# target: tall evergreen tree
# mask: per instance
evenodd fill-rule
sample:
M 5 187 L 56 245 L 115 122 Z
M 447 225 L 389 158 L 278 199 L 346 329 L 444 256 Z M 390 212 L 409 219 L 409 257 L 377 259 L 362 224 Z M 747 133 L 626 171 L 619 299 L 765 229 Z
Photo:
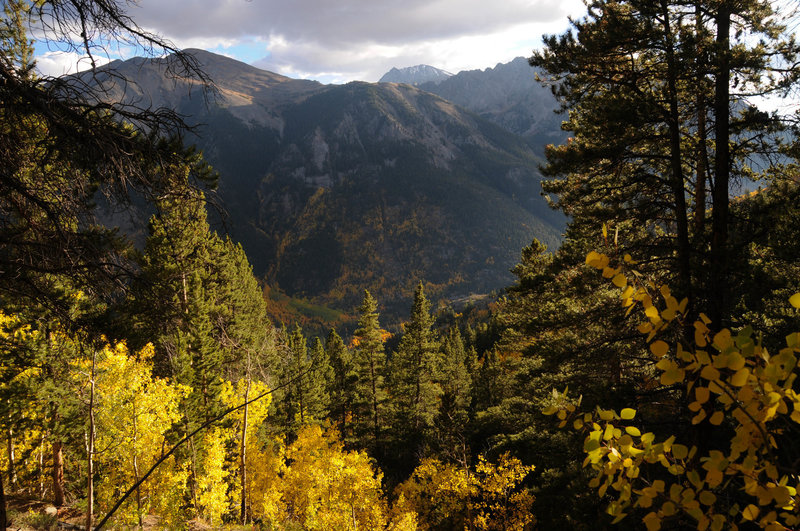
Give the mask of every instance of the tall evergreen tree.
M 362 303 L 359 308 L 360 316 L 354 335 L 357 343 L 353 355 L 353 364 L 356 376 L 353 424 L 354 435 L 361 446 L 369 449 L 373 456 L 382 452 L 381 446 L 386 422 L 384 409 L 386 398 L 384 379 L 386 360 L 376 301 L 366 289 Z
M 335 330 L 331 328 L 325 344 L 325 350 L 333 371 L 333 376 L 329 390 L 330 400 L 330 416 L 340 433 L 342 440 L 348 443 L 352 443 L 352 425 L 353 411 L 356 399 L 355 386 L 357 381 L 352 354 Z
M 555 80 L 554 92 L 570 115 L 564 127 L 574 134 L 566 145 L 548 148 L 545 191 L 555 196 L 557 206 L 576 219 L 621 230 L 617 242 L 621 255 L 627 252 L 645 262 L 649 271 L 671 272 L 670 282 L 680 297 L 690 297 L 695 310 L 710 313 L 719 326 L 730 310 L 725 259 L 727 251 L 728 209 L 731 179 L 754 175 L 745 162 L 751 155 L 775 149 L 769 134 L 780 122 L 748 105 L 747 96 L 783 90 L 798 74 L 778 63 L 792 62 L 798 50 L 774 15 L 772 3 L 754 0 L 742 2 L 599 0 L 588 3 L 588 17 L 575 22 L 565 35 L 545 37 L 545 48 L 529 60 Z M 733 81 L 743 90 L 737 95 L 729 90 Z M 710 225 L 701 219 L 710 214 Z
M 322 343 L 317 339 L 310 353 L 307 345 L 307 341 L 299 325 L 295 324 L 291 332 L 287 333 L 284 327 L 285 344 L 284 357 L 280 371 L 280 380 L 285 387 L 276 401 L 277 414 L 282 431 L 294 434 L 304 425 L 322 422 L 327 416 L 330 409 L 329 389 L 333 378 L 333 371 Z
M 319 421 L 329 417 L 331 413 L 331 389 L 333 388 L 335 375 L 327 352 L 321 340 L 317 337 L 311 350 L 311 362 L 312 364 L 309 381 L 310 398 L 308 403 L 313 404 L 311 407 L 313 417 Z
M 430 304 L 425 295 L 422 281 L 415 290 L 410 321 L 405 326 L 404 334 L 392 359 L 389 381 L 389 393 L 391 397 L 392 413 L 392 436 L 403 466 L 411 465 L 423 454 L 427 452 L 427 447 L 442 396 L 441 377 L 441 360 L 438 341 L 433 326 L 434 321 L 430 311 Z
M 466 467 L 469 463 L 469 451 L 467 443 L 469 428 L 472 399 L 472 375 L 469 371 L 474 364 L 472 358 L 474 352 L 465 347 L 461 334 L 456 326 L 451 326 L 441 345 L 441 359 L 440 384 L 442 391 L 441 401 L 435 424 L 436 453 L 450 460 L 459 462 Z

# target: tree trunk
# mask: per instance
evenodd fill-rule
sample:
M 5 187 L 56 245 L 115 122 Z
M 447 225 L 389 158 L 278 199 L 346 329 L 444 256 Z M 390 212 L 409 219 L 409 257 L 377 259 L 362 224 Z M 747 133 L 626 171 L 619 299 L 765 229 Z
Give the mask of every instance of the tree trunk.
M 44 457 L 45 451 L 45 438 L 43 433 L 40 438 L 39 449 L 39 453 L 38 462 L 39 468 L 38 472 L 39 484 L 39 498 L 44 498 L 45 492 L 45 473 L 44 471 L 45 467 L 44 465 L 45 461 Z
M 93 476 L 94 472 L 93 467 L 93 459 L 95 436 L 95 424 L 94 411 L 95 385 L 96 349 L 92 349 L 92 362 L 90 378 L 89 417 L 89 424 L 86 447 L 87 453 L 87 498 L 86 529 L 91 531 L 93 522 L 94 492 Z
M 243 414 L 243 420 L 240 453 L 240 473 L 242 486 L 241 487 L 241 497 L 240 518 L 241 524 L 246 524 L 247 512 L 247 472 L 246 465 L 247 433 L 248 423 L 249 395 L 251 382 L 248 376 L 244 399 L 245 403 Z
M 704 51 L 701 47 L 698 51 L 698 61 L 704 61 L 697 66 L 696 85 L 697 141 L 696 151 L 697 155 L 694 195 L 695 205 L 694 216 L 695 232 L 698 239 L 702 240 L 705 224 L 705 188 L 709 166 L 708 152 L 706 143 L 707 139 L 706 124 L 706 98 L 704 92 L 704 65 L 705 61 L 700 58 L 704 55 Z M 705 30 L 702 17 L 702 9 L 699 3 L 695 5 L 695 29 L 698 41 L 702 40 L 703 34 Z
M 712 197 L 713 201 L 711 251 L 709 309 L 713 327 L 719 330 L 725 326 L 727 318 L 725 314 L 728 296 L 728 278 L 727 255 L 730 160 L 729 140 L 730 136 L 729 114 L 730 88 L 730 32 L 731 12 L 730 5 L 726 2 L 721 2 L 716 18 L 716 42 L 717 48 L 714 104 L 715 124 L 715 177 Z
M 0 528 L 5 529 L 9 526 L 11 522 L 7 520 L 6 498 L 4 490 L 3 483 L 2 471 L 0 471 Z
M 370 373 L 372 396 L 373 418 L 373 427 L 374 449 L 376 453 L 378 452 L 379 438 L 379 418 L 377 394 L 377 377 L 375 367 L 375 361 L 370 353 Z
M 53 499 L 55 507 L 60 507 L 64 505 L 64 491 L 63 448 L 63 444 L 59 441 L 55 441 L 52 445 L 53 466 L 52 470 L 53 492 Z
M 14 492 L 16 489 L 17 478 L 15 462 L 15 448 L 13 438 L 13 429 L 8 427 L 7 438 L 8 460 L 9 492 Z
M 670 180 L 674 204 L 674 209 L 677 233 L 677 241 L 679 284 L 682 296 L 691 298 L 692 294 L 690 263 L 690 255 L 691 249 L 688 232 L 688 218 L 684 185 L 683 160 L 681 145 L 680 119 L 678 107 L 677 78 L 677 71 L 669 7 L 666 1 L 662 0 L 661 5 L 664 18 L 664 31 L 667 67 L 668 114 L 667 121 L 669 125 L 669 146 L 671 175 Z
M 139 473 L 138 458 L 138 413 L 136 409 L 136 402 L 134 398 L 132 402 L 133 410 L 133 433 L 134 451 L 133 458 L 134 480 L 137 485 L 140 477 Z M 140 487 L 137 486 L 136 492 L 137 515 L 139 528 L 143 528 L 141 493 Z M 162 456 L 163 454 L 163 447 L 162 449 Z

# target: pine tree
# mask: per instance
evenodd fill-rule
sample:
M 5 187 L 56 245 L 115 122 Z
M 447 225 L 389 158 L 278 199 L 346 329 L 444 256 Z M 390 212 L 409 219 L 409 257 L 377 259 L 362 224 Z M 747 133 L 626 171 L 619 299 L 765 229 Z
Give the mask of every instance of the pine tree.
M 363 301 L 359 309 L 360 315 L 358 327 L 354 333 L 356 345 L 353 357 L 353 365 L 356 376 L 353 427 L 355 437 L 362 447 L 369 449 L 373 456 L 381 451 L 381 443 L 386 422 L 384 409 L 386 394 L 384 386 L 385 354 L 376 301 L 366 289 Z
M 731 179 L 753 177 L 749 156 L 775 154 L 781 139 L 773 133 L 781 128 L 779 117 L 766 115 L 748 104 L 747 96 L 784 91 L 799 75 L 783 65 L 791 63 L 798 50 L 770 3 L 755 0 L 743 2 L 600 0 L 589 3 L 588 17 L 575 22 L 565 35 L 546 37 L 544 50 L 535 54 L 529 61 L 549 74 L 563 109 L 571 111 L 564 127 L 574 135 L 566 145 L 547 148 L 545 191 L 555 196 L 557 206 L 573 218 L 598 228 L 605 223 L 619 235 L 615 240 L 620 256 L 627 253 L 648 264 L 648 272 L 661 272 L 680 295 L 693 297 L 689 306 L 708 313 L 720 327 L 730 310 L 727 266 L 730 188 Z M 730 92 L 731 82 L 742 88 L 740 94 Z M 702 218 L 711 215 L 710 225 Z
M 437 414 L 442 394 L 441 382 L 441 363 L 438 340 L 432 327 L 434 322 L 430 312 L 430 304 L 425 295 L 421 281 L 415 291 L 410 321 L 406 324 L 404 334 L 392 359 L 389 379 L 392 410 L 392 431 L 393 443 L 397 449 L 397 454 L 405 465 L 413 464 L 413 459 L 420 453 L 425 453 L 431 429 Z
M 352 441 L 352 422 L 353 410 L 356 398 L 355 389 L 357 378 L 354 368 L 352 354 L 335 330 L 331 328 L 325 344 L 325 350 L 333 371 L 333 376 L 329 390 L 330 402 L 330 417 L 339 431 L 342 440 L 348 443 Z
M 442 391 L 441 403 L 437 417 L 435 433 L 437 445 L 437 453 L 451 461 L 457 461 L 467 466 L 469 454 L 467 444 L 472 398 L 472 377 L 470 373 L 471 357 L 472 352 L 466 349 L 461 335 L 457 327 L 453 325 L 441 345 L 441 366 L 440 384 Z
M 321 340 L 317 337 L 314 341 L 314 345 L 311 351 L 311 359 L 312 365 L 309 380 L 309 387 L 310 401 L 313 416 L 316 420 L 321 421 L 330 416 L 331 408 L 331 390 L 334 384 L 334 370 L 331 364 L 326 350 Z

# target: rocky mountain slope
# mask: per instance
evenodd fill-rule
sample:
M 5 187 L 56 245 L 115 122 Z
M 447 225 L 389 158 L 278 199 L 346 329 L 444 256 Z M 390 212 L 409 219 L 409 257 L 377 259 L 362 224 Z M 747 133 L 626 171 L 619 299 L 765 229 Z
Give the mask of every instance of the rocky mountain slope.
M 418 85 L 426 83 L 438 84 L 454 75 L 449 72 L 427 65 L 417 65 L 412 67 L 400 68 L 393 68 L 381 77 L 378 83 L 385 83 L 389 82 L 396 83 L 404 83 L 414 85 Z
M 456 298 L 505 286 L 522 247 L 534 237 L 557 246 L 564 220 L 548 208 L 540 196 L 538 159 L 524 139 L 442 98 L 408 85 L 355 83 L 333 86 L 282 77 L 212 53 L 195 50 L 195 54 L 218 87 L 218 97 L 207 106 L 194 85 L 166 80 L 159 60 L 133 60 L 109 65 L 130 80 L 127 85 L 110 87 L 112 97 L 170 106 L 201 125 L 196 142 L 220 173 L 219 194 L 228 213 L 227 225 L 233 237 L 242 243 L 258 275 L 287 292 L 346 309 L 355 307 L 367 287 L 390 309 L 398 303 L 405 313 L 405 300 L 419 279 L 426 280 L 433 296 Z
M 543 146 L 549 143 L 560 143 L 566 135 L 559 129 L 563 118 L 554 112 L 557 104 L 549 89 L 536 80 L 536 71 L 531 68 L 525 58 L 519 57 L 512 61 L 482 70 L 463 71 L 440 82 L 419 84 L 419 88 L 433 93 L 466 109 L 470 110 L 512 132 L 525 137 L 536 151 L 541 153 Z

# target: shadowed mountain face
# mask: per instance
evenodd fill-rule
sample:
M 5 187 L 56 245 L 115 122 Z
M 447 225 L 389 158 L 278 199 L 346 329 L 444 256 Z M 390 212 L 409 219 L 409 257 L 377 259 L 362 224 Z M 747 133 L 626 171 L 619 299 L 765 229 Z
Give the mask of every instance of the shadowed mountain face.
M 395 305 L 404 313 L 407 299 L 419 278 L 427 281 L 434 296 L 454 298 L 499 288 L 510 282 L 509 270 L 518 260 L 520 249 L 535 237 L 556 247 L 565 220 L 547 207 L 541 196 L 536 156 L 524 139 L 439 97 L 408 85 L 355 83 L 333 86 L 282 77 L 209 52 L 193 51 L 218 87 L 218 96 L 207 105 L 196 88 L 186 82 L 166 81 L 160 61 L 133 60 L 111 64 L 133 83 L 109 88 L 111 97 L 173 107 L 201 125 L 196 142 L 220 174 L 219 193 L 228 214 L 227 225 L 233 238 L 242 243 L 258 275 L 289 293 L 350 310 L 359 302 L 366 287 L 391 310 Z
M 512 132 L 525 137 L 539 154 L 545 144 L 562 142 L 566 135 L 559 129 L 564 117 L 553 113 L 558 104 L 548 88 L 543 86 L 536 78 L 536 71 L 529 66 L 527 59 L 519 57 L 510 62 L 482 70 L 463 71 L 438 83 L 421 83 L 419 88 L 438 95 L 466 109 L 470 110 Z

